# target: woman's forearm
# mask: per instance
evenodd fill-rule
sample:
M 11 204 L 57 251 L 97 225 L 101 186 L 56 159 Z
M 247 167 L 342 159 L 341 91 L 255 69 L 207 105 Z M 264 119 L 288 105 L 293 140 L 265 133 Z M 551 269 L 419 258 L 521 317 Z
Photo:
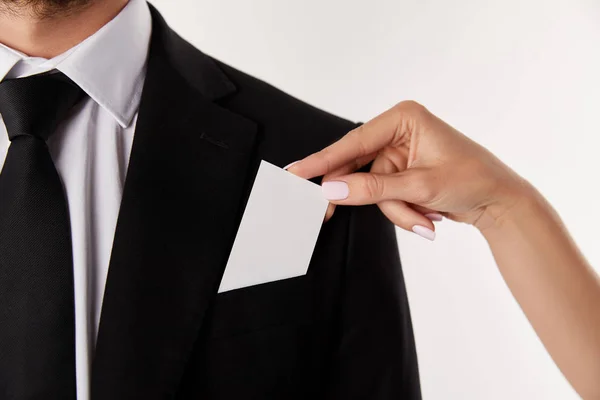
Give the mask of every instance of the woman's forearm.
M 600 399 L 600 279 L 579 251 L 555 211 L 535 190 L 531 190 L 527 195 L 499 219 L 495 225 L 482 231 L 491 248 L 499 268 L 506 282 L 540 338 L 556 363 L 578 393 L 585 399 Z

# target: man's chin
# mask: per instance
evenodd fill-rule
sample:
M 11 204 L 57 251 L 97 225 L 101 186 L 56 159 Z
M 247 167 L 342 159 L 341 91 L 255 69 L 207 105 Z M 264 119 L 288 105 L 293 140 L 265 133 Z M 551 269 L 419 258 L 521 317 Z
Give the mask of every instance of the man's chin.
M 50 18 L 72 14 L 77 12 L 85 8 L 92 3 L 99 0 L 0 0 L 0 12 L 4 12 L 7 11 L 14 14 L 19 15 L 27 14 L 39 18 Z

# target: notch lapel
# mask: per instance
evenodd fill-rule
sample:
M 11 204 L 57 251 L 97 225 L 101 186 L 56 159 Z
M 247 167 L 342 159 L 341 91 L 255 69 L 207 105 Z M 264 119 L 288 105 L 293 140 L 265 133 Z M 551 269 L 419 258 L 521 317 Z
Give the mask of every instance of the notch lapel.
M 91 391 L 93 400 L 112 400 L 138 398 L 147 400 L 173 398 L 209 303 L 216 294 L 240 217 L 240 207 L 247 188 L 247 174 L 252 158 L 256 128 L 254 123 L 215 104 L 210 100 L 232 92 L 234 88 L 210 58 L 199 53 L 170 30 L 156 11 L 152 9 L 154 23 L 146 79 L 112 252 L 95 355 L 92 368 Z

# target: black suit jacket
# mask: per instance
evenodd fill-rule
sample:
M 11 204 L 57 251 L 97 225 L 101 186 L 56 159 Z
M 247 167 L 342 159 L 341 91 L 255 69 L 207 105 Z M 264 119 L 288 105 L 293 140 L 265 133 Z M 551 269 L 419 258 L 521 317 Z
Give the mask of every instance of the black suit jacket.
M 95 355 L 93 360 L 91 387 L 93 400 L 145 399 L 420 399 L 419 380 L 411 321 L 393 227 L 375 207 L 338 208 L 333 219 L 323 227 L 306 276 L 216 294 L 260 159 L 282 166 L 320 149 L 351 130 L 356 125 L 311 107 L 258 80 L 206 56 L 176 35 L 153 8 L 153 28 L 147 73 L 110 264 Z

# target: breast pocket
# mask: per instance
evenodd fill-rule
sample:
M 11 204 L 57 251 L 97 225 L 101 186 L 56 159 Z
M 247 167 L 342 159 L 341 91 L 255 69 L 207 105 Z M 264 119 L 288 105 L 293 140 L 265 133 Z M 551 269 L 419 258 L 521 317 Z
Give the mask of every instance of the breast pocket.
M 238 289 L 218 294 L 210 313 L 209 338 L 223 338 L 278 327 L 309 324 L 315 319 L 314 306 L 314 300 L 312 282 L 308 275 Z

